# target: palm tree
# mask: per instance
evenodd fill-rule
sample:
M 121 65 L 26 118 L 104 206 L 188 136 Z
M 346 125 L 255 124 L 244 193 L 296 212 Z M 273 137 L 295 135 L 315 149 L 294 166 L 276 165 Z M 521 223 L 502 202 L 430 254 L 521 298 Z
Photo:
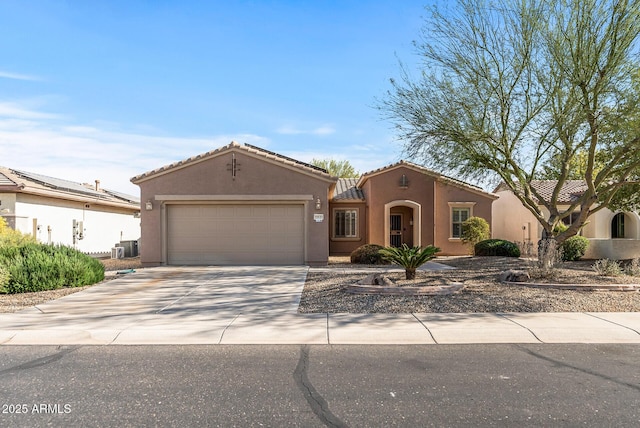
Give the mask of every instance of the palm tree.
M 406 244 L 402 244 L 402 247 L 387 247 L 380 250 L 380 252 L 385 260 L 405 268 L 405 275 L 407 280 L 415 279 L 416 269 L 428 261 L 436 257 L 435 254 L 440 251 L 440 248 L 430 245 L 423 248 L 419 246 L 410 247 Z

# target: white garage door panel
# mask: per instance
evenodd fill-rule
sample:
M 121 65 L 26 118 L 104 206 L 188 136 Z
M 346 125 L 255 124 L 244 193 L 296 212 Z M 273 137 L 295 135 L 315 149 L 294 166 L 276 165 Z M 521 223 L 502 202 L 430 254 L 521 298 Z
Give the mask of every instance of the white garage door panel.
M 304 260 L 304 205 L 169 205 L 167 213 L 167 247 L 169 264 L 302 264 Z

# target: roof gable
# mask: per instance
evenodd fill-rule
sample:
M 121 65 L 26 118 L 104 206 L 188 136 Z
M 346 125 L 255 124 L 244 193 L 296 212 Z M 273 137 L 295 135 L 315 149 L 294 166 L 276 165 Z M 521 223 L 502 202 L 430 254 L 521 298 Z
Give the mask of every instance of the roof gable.
M 276 164 L 283 167 L 333 183 L 336 179 L 325 170 L 316 166 L 281 155 L 252 145 L 246 144 L 241 145 L 233 140 L 230 144 L 208 152 L 152 170 L 131 178 L 131 182 L 138 184 L 147 180 L 214 158 L 233 151 L 238 152 Z
M 477 186 L 449 177 L 408 161 L 401 160 L 401 161 L 366 173 L 361 176 L 357 183 L 357 187 L 361 188 L 368 179 L 375 176 L 387 173 L 396 169 L 404 167 L 414 170 L 432 177 L 439 182 L 451 185 L 494 199 L 499 197 L 493 193 L 490 193 Z

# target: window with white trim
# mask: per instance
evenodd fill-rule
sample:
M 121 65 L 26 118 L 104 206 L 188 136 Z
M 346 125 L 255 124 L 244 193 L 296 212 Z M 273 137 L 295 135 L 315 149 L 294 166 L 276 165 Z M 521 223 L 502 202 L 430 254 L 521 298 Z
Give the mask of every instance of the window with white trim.
M 357 227 L 357 218 L 358 210 L 354 209 L 334 209 L 334 238 L 354 238 L 358 236 Z
M 462 234 L 462 223 L 468 219 L 471 215 L 471 208 L 465 207 L 452 207 L 451 212 L 451 226 L 452 224 L 451 233 L 451 238 L 461 238 Z

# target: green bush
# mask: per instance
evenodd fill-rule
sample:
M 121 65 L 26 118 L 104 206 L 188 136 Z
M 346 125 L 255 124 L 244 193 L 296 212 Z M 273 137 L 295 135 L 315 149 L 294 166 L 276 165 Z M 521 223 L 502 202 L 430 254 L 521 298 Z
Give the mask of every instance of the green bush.
M 2 293 L 5 288 L 8 284 L 10 279 L 10 275 L 8 269 L 0 264 L 0 293 Z
M 477 243 L 474 248 L 475 255 L 480 256 L 497 256 L 516 257 L 520 257 L 520 250 L 516 244 L 507 240 L 495 239 L 488 239 Z
M 351 263 L 358 264 L 389 264 L 385 261 L 379 251 L 385 247 L 375 244 L 366 244 L 359 247 L 351 253 L 350 257 Z
M 487 221 L 480 217 L 471 217 L 462 223 L 461 236 L 461 240 L 464 244 L 468 244 L 473 252 L 475 245 L 476 244 L 481 241 L 486 240 L 490 238 L 490 227 Z
M 589 244 L 589 240 L 582 236 L 576 235 L 571 237 L 566 240 L 561 244 L 562 254 L 562 261 L 572 261 L 579 260 L 585 253 L 587 249 Z
M 410 247 L 405 244 L 398 248 L 396 247 L 387 247 L 380 250 L 380 254 L 387 260 L 394 264 L 401 266 L 405 268 L 405 276 L 407 280 L 415 279 L 415 275 L 416 269 L 428 261 L 434 258 L 436 253 L 440 251 L 440 248 L 430 245 L 423 248 L 418 246 Z
M 46 245 L 31 242 L 16 246 L 0 246 L 0 265 L 8 274 L 9 279 L 3 284 L 0 281 L 0 293 L 16 293 L 40 291 L 56 289 L 65 286 L 81 286 L 93 284 L 104 280 L 104 267 L 100 262 L 70 247 L 57 245 Z

